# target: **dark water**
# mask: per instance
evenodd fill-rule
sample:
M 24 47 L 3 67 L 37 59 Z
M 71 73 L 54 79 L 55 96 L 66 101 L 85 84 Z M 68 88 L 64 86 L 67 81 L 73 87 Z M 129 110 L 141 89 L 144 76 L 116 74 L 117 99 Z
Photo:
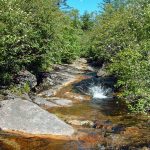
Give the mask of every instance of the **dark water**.
M 123 104 L 118 103 L 114 98 L 108 99 L 99 100 L 97 99 L 89 101 L 84 97 L 86 100 L 80 103 L 77 103 L 70 107 L 65 107 L 48 109 L 48 111 L 55 114 L 62 119 L 67 122 L 69 120 L 78 120 L 83 121 L 87 120 L 89 121 L 96 122 L 98 126 L 78 126 L 72 125 L 76 130 L 73 140 L 59 140 L 47 138 L 33 137 L 25 137 L 20 135 L 12 134 L 0 131 L 0 150 L 102 150 L 106 149 L 110 150 L 121 149 L 119 150 L 138 149 L 146 149 L 150 148 L 150 118 L 146 115 L 127 114 L 126 110 Z M 81 94 L 81 95 L 87 93 L 87 87 L 89 83 L 94 81 L 94 84 L 98 84 L 103 81 L 98 81 L 97 79 L 92 81 L 90 79 L 86 80 L 81 81 L 83 82 L 72 84 L 74 85 L 69 85 L 60 91 L 64 91 L 57 94 L 57 96 L 63 98 L 64 93 L 70 91 L 73 96 L 74 92 Z M 111 80 L 106 80 L 104 85 L 113 87 Z M 82 90 L 75 88 L 82 86 Z

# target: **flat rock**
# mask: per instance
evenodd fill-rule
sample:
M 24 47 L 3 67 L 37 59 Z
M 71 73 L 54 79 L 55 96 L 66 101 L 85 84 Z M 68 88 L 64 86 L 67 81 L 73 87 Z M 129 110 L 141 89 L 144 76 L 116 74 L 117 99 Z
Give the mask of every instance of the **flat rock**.
M 53 97 L 55 98 L 51 98 L 50 101 L 58 105 L 63 106 L 71 106 L 73 103 L 71 100 L 59 98 Z
M 46 96 L 50 97 L 50 96 L 54 95 L 54 90 L 53 89 L 49 89 L 49 90 L 44 91 L 38 94 L 38 96 Z
M 70 100 L 62 99 L 58 99 L 60 100 L 55 100 L 54 102 L 59 105 L 64 106 L 71 106 L 72 105 L 72 101 Z
M 72 127 L 61 120 L 53 114 L 50 113 L 44 110 L 37 105 L 29 101 L 23 100 L 12 100 L 14 101 L 4 100 L 6 101 L 1 101 L 0 104 L 2 106 L 0 109 L 0 128 L 3 130 L 8 130 L 19 131 L 32 134 L 38 134 L 43 135 L 41 134 L 52 135 L 65 135 L 70 136 L 74 133 L 74 129 Z
M 47 99 L 45 99 L 41 97 L 35 97 L 34 101 L 33 99 L 34 103 L 35 103 L 39 105 L 49 107 L 49 108 L 54 107 L 58 107 L 60 106 L 56 104 L 46 100 Z
M 67 122 L 72 125 L 82 126 L 81 125 L 81 121 L 79 120 L 68 120 Z
M 79 102 L 86 100 L 90 100 L 88 96 L 77 94 L 79 93 L 67 92 L 63 94 L 65 95 L 63 96 L 65 96 L 70 99 L 72 99 L 76 101 L 81 101 Z

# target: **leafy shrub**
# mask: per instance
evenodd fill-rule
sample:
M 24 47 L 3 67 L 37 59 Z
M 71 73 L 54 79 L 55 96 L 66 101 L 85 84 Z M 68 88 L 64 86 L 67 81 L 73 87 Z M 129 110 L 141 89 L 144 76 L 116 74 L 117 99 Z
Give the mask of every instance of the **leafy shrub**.
M 12 93 L 15 93 L 21 96 L 21 95 L 25 93 L 29 93 L 30 92 L 30 88 L 29 83 L 25 83 L 23 86 L 13 85 L 12 84 L 9 88 Z
M 104 5 L 104 9 L 102 14 L 98 15 L 95 24 L 91 33 L 90 38 L 87 42 L 91 43 L 88 52 L 88 56 L 93 57 L 93 59 L 107 63 L 108 67 L 108 71 L 114 75 L 118 78 L 117 87 L 120 88 L 121 92 L 118 96 L 124 99 L 128 106 L 130 110 L 140 112 L 144 112 L 150 109 L 150 48 L 150 5 L 148 0 L 137 0 L 129 1 L 131 0 L 123 1 L 113 0 L 113 1 Z
M 109 66 L 109 71 L 113 74 L 118 77 L 117 87 L 121 87 L 122 91 L 122 93 L 119 97 L 125 99 L 127 104 L 132 111 L 136 111 L 140 112 L 141 111 L 145 111 L 149 109 L 150 107 L 150 77 L 149 79 L 150 71 L 150 64 L 147 59 L 142 56 L 142 54 L 136 50 L 127 49 L 120 52 L 113 58 L 112 57 L 112 62 Z
M 76 55 L 79 55 L 80 47 L 78 43 L 79 39 L 78 34 L 73 28 L 71 24 L 71 19 L 63 12 L 59 9 L 57 0 L 51 0 L 53 1 L 45 0 L 2 0 L 0 5 L 1 9 L 1 19 L 0 23 L 1 37 L 0 46 L 1 44 L 0 59 L 0 73 L 1 71 L 0 80 L 1 84 L 6 84 L 10 83 L 13 78 L 13 75 L 25 67 L 26 69 L 30 70 L 35 73 L 37 73 L 40 71 L 44 71 L 49 69 L 53 63 L 60 63 L 64 61 L 68 62 L 76 58 Z

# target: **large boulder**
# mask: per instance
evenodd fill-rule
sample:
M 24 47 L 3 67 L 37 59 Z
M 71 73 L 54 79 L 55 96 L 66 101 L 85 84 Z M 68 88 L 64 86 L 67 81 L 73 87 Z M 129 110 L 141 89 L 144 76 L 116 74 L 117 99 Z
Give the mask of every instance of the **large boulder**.
M 32 134 L 57 135 L 65 135 L 70 136 L 74 133 L 74 129 L 72 127 L 61 120 L 56 116 L 42 109 L 37 105 L 29 101 L 16 99 L 18 100 L 14 100 L 10 101 L 9 100 L 1 101 L 0 103 L 1 107 L 0 108 L 0 127 L 2 130 L 6 130 L 19 131 Z
M 23 86 L 28 83 L 31 89 L 35 87 L 37 85 L 37 81 L 36 76 L 31 73 L 30 72 L 26 70 L 23 70 L 19 72 L 15 77 L 15 83 L 20 84 L 18 85 Z

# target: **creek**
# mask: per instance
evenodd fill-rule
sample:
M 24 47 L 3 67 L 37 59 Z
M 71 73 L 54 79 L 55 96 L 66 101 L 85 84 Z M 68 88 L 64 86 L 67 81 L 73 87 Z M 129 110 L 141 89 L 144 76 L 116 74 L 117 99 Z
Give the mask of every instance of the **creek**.
M 29 137 L 23 136 L 19 134 L 13 134 L 8 132 L 0 131 L 0 150 L 106 150 L 104 149 L 113 150 L 117 149 L 121 150 L 136 149 L 141 149 L 145 150 L 150 148 L 150 126 L 149 118 L 145 115 L 136 115 L 128 114 L 123 104 L 120 104 L 114 97 L 114 89 L 113 85 L 115 80 L 112 78 L 97 78 L 93 76 L 94 72 L 91 72 L 91 74 L 84 74 L 80 75 L 79 79 L 72 83 L 71 83 L 64 87 L 55 94 L 56 97 L 70 99 L 74 102 L 72 106 L 68 107 L 55 107 L 46 110 L 51 113 L 55 114 L 60 118 L 74 127 L 75 133 L 72 138 L 68 139 L 58 139 L 47 137 L 48 138 L 40 137 L 35 137 L 33 136 Z M 76 99 L 80 99 L 77 102 Z

